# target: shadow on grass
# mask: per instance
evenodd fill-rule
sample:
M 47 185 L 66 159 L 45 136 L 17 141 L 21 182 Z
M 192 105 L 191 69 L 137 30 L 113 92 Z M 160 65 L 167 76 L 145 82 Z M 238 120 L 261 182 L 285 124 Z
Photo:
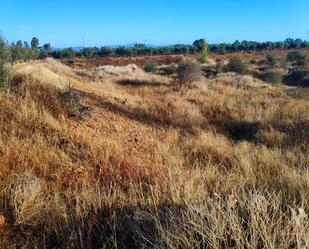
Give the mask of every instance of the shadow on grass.
M 142 123 L 153 126 L 173 127 L 173 128 L 182 130 L 190 133 L 194 133 L 197 127 L 203 128 L 203 129 L 207 127 L 208 123 L 201 125 L 192 125 L 192 123 L 182 122 L 176 121 L 170 118 L 163 117 L 159 117 L 153 114 L 147 113 L 142 110 L 132 109 L 128 108 L 125 104 L 117 103 L 113 103 L 109 100 L 105 98 L 94 93 L 90 93 L 79 90 L 78 89 L 78 93 L 82 96 L 90 99 L 96 102 L 96 106 L 97 105 L 106 109 L 110 111 L 129 118 Z
M 184 205 L 167 204 L 163 204 L 159 206 L 147 207 L 141 207 L 133 206 L 120 209 L 116 209 L 112 210 L 109 208 L 93 211 L 89 211 L 89 215 L 84 219 L 80 221 L 73 220 L 68 223 L 63 233 L 56 233 L 45 236 L 45 244 L 49 246 L 45 248 L 87 248 L 91 249 L 108 248 L 119 248 L 123 249 L 130 248 L 158 248 L 159 245 L 163 245 L 162 236 L 160 229 L 169 230 L 174 222 L 181 225 L 182 219 L 180 214 L 188 212 L 188 206 Z M 200 242 L 201 248 L 208 248 L 210 245 L 205 241 L 201 235 L 195 234 L 195 240 Z M 78 238 L 71 238 L 72 242 L 68 242 L 68 232 L 78 236 Z M 68 247 L 68 243 L 72 247 Z
M 286 140 L 279 146 L 286 147 L 291 147 L 297 145 L 301 145 L 305 143 L 309 143 L 309 121 L 290 121 L 278 120 L 267 123 L 258 121 L 254 122 L 239 120 L 228 119 L 206 120 L 203 122 L 195 125 L 189 122 L 173 120 L 172 118 L 162 117 L 145 112 L 142 110 L 131 109 L 124 104 L 113 103 L 109 100 L 96 94 L 79 91 L 80 95 L 91 99 L 96 102 L 96 104 L 110 111 L 148 125 L 155 126 L 170 127 L 193 134 L 200 129 L 205 130 L 212 126 L 216 129 L 216 132 L 220 133 L 237 142 L 240 141 L 246 141 L 254 143 L 260 143 L 269 147 L 274 146 L 263 142 L 258 136 L 260 132 L 274 130 L 286 134 Z
M 248 141 L 254 141 L 258 132 L 262 127 L 262 124 L 259 122 L 238 121 L 233 120 L 213 120 L 215 121 L 210 121 L 210 124 L 213 125 L 218 129 L 224 134 L 228 136 L 230 138 L 237 141 L 245 140 Z
M 241 230 L 246 236 L 251 233 L 248 231 L 252 218 L 257 218 L 254 212 L 250 212 L 250 207 L 243 206 L 238 204 L 230 206 L 230 195 L 228 193 L 218 196 L 199 201 L 191 202 L 184 204 L 175 204 L 167 202 L 157 205 L 152 204 L 144 206 L 132 205 L 122 208 L 113 208 L 109 206 L 105 206 L 98 209 L 90 209 L 86 217 L 79 219 L 73 217 L 65 222 L 62 226 L 63 230 L 59 227 L 53 228 L 58 232 L 41 233 L 44 229 L 44 227 L 36 233 L 38 237 L 44 237 L 44 240 L 36 241 L 40 243 L 44 243 L 44 248 L 87 248 L 91 249 L 108 248 L 173 248 L 166 245 L 172 241 L 169 239 L 175 239 L 176 248 L 193 248 L 188 246 L 186 239 L 192 240 L 189 245 L 195 244 L 195 248 L 213 248 L 211 242 L 205 240 L 205 236 L 213 234 L 211 228 L 215 227 L 214 221 L 221 222 L 221 219 L 228 218 L 232 211 L 233 219 L 240 221 L 244 221 Z M 265 191 L 279 193 L 285 196 L 281 198 L 289 203 L 301 205 L 302 199 L 301 195 L 292 188 L 284 181 L 278 177 L 273 179 L 267 178 L 261 178 L 255 183 L 246 183 L 242 188 L 247 192 L 258 189 Z M 223 233 L 219 234 L 220 248 L 234 248 L 238 240 L 230 236 L 230 231 L 227 230 Z M 279 210 L 284 213 L 290 211 L 282 205 Z M 222 216 L 213 216 L 215 210 L 224 215 Z M 269 208 L 276 208 L 271 201 Z M 266 248 L 262 242 L 258 248 Z M 51 227 L 46 227 L 48 232 Z M 264 220 L 261 216 L 258 220 Z M 240 227 L 236 227 L 238 233 Z M 200 227 L 201 231 L 195 230 Z M 283 214 L 277 211 L 278 215 Z M 260 207 L 254 207 L 258 210 Z M 221 224 L 224 225 L 224 219 Z
M 283 148 L 298 146 L 302 146 L 305 144 L 309 144 L 309 121 L 290 121 L 292 122 L 278 120 L 267 123 L 257 122 L 240 121 L 230 120 L 225 121 L 219 120 L 215 121 L 210 121 L 210 124 L 216 127 L 219 132 L 233 140 L 237 142 L 240 141 L 247 141 L 255 143 L 259 143 L 269 147 L 279 146 Z M 260 139 L 258 135 L 260 132 L 267 131 L 271 131 L 273 130 L 282 133 L 286 135 L 284 139 L 279 143 L 281 144 L 276 144 L 275 141 L 269 141 L 272 143 L 268 143 Z
M 156 87 L 165 86 L 167 85 L 157 81 L 149 81 L 134 79 L 126 79 L 124 80 L 120 80 L 116 82 L 120 85 L 126 86 L 141 87 L 147 86 L 152 87 Z

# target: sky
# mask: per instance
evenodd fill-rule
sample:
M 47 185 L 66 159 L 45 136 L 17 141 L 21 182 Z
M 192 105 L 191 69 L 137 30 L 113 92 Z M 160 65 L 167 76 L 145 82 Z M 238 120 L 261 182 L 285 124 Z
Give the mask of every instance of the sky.
M 155 45 L 166 45 L 179 43 L 190 44 L 196 39 L 205 38 L 211 43 L 230 42 L 237 40 L 274 41 L 283 40 L 287 38 L 299 38 L 309 40 L 309 0 L 163 0 L 0 0 L 0 32 L 11 42 L 19 40 L 30 41 L 34 35 L 40 39 L 40 44 L 50 42 L 53 47 L 123 45 L 137 42 Z

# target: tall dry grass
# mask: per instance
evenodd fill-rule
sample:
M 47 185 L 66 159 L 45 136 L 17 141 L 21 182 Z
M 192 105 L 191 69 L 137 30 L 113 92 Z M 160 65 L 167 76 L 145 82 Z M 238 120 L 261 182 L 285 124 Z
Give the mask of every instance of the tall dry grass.
M 15 65 L 15 83 L 10 93 L 0 93 L 0 248 L 309 248 L 309 228 L 308 223 L 309 199 L 308 106 L 308 90 L 267 85 L 251 77 L 232 74 L 221 74 L 214 78 L 202 80 L 189 88 L 176 90 L 170 79 L 160 76 L 143 74 L 140 80 L 130 78 L 130 84 L 123 84 L 125 78 L 111 75 L 96 77 L 77 73 L 55 61 L 46 61 Z M 62 96 L 69 89 L 79 96 L 80 105 L 90 105 L 93 112 L 80 118 L 71 117 Z M 138 135 L 131 138 L 131 127 Z

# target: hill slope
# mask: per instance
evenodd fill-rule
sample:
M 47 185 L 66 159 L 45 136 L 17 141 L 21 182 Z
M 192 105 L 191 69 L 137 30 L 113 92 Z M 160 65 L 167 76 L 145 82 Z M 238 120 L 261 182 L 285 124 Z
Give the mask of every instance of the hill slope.
M 309 246 L 308 210 L 309 182 L 308 162 L 309 158 L 309 91 L 305 89 L 268 85 L 249 76 L 241 76 L 230 73 L 219 75 L 211 79 L 204 79 L 188 89 L 176 89 L 171 78 L 145 73 L 134 65 L 123 67 L 104 67 L 88 70 L 74 70 L 48 58 L 47 60 L 13 65 L 14 85 L 10 93 L 0 93 L 0 244 L 5 248 L 75 248 L 191 248 L 197 247 L 226 248 L 305 248 Z

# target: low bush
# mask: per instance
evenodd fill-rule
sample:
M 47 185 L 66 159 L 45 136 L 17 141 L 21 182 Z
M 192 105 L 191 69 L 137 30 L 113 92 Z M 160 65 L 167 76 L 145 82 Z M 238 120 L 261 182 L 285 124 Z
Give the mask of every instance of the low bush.
M 157 64 L 154 62 L 149 62 L 145 64 L 144 69 L 146 72 L 155 73 L 157 70 Z
M 216 61 L 216 71 L 219 73 L 223 72 L 224 66 L 224 61 L 223 61 L 219 59 Z
M 44 219 L 48 213 L 49 201 L 46 186 L 46 182 L 36 176 L 31 172 L 25 172 L 9 179 L 4 190 L 3 196 L 1 196 L 4 201 L 4 206 L 6 212 L 11 214 L 12 218 L 11 218 L 16 226 L 25 227 L 27 226 L 36 227 L 41 224 Z
M 260 76 L 261 80 L 262 80 L 269 83 L 278 83 L 282 82 L 283 78 L 283 74 L 279 71 L 276 71 L 270 70 L 265 72 Z
M 170 76 L 176 74 L 177 72 L 177 64 L 170 64 L 170 65 L 161 69 L 164 75 Z
M 268 63 L 271 67 L 274 67 L 277 63 L 278 60 L 274 54 L 268 53 L 270 54 L 267 54 L 266 58 Z
M 293 62 L 300 66 L 302 66 L 306 64 L 306 55 L 299 51 L 294 51 L 290 52 L 287 56 L 287 60 L 290 62 Z
M 237 57 L 232 57 L 234 58 L 230 58 L 228 63 L 225 68 L 225 71 L 230 72 L 234 72 L 240 74 L 245 74 L 247 71 L 247 65 L 242 59 Z
M 178 83 L 181 85 L 188 85 L 193 82 L 201 79 L 202 75 L 200 67 L 197 63 L 189 61 L 184 61 L 179 64 L 177 71 L 177 75 Z
M 298 69 L 293 70 L 286 76 L 284 80 L 286 84 L 295 86 L 299 86 L 308 87 L 309 85 L 309 70 L 307 69 L 298 68 Z
M 63 92 L 59 94 L 60 100 L 60 101 L 65 108 L 64 108 L 66 112 L 69 117 L 76 117 L 84 111 L 87 111 L 88 109 L 89 108 L 81 104 L 81 99 L 80 95 L 75 91 L 70 89 L 68 90 Z

